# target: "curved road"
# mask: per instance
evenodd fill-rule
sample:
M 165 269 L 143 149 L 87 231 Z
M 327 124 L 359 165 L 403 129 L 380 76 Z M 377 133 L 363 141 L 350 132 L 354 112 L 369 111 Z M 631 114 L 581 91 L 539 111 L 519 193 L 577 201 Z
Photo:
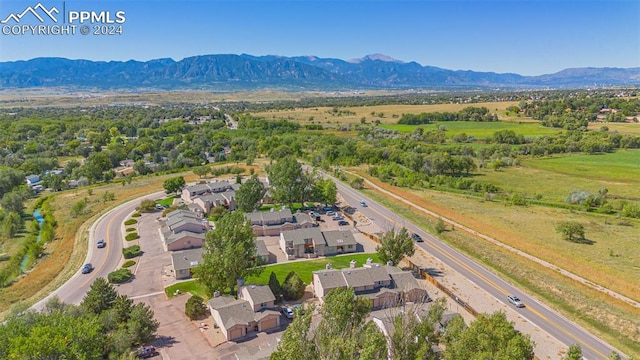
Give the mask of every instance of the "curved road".
M 373 221 L 379 224 L 386 223 L 393 226 L 406 227 L 409 231 L 420 234 L 425 242 L 416 244 L 418 245 L 493 296 L 500 301 L 508 305 L 507 294 L 515 294 L 525 303 L 525 308 L 517 309 L 523 317 L 567 346 L 578 343 L 581 347 L 585 360 L 607 359 L 609 353 L 615 349 L 606 343 L 544 305 L 538 302 L 474 261 L 439 240 L 388 209 L 334 178 L 339 192 L 346 201 Z M 361 200 L 367 201 L 367 208 L 359 205 Z
M 122 251 L 124 240 L 122 233 L 122 225 L 143 199 L 150 199 L 155 200 L 167 195 L 163 192 L 157 192 L 130 201 L 118 206 L 101 216 L 92 226 L 90 230 L 88 253 L 84 263 L 90 262 L 94 268 L 89 274 L 81 274 L 80 269 L 66 283 L 33 306 L 37 310 L 41 310 L 51 297 L 56 296 L 63 302 L 71 304 L 79 304 L 95 279 L 102 277 L 106 278 L 109 273 L 119 268 L 122 258 Z M 99 249 L 95 245 L 98 239 L 104 239 L 107 245 L 105 248 Z

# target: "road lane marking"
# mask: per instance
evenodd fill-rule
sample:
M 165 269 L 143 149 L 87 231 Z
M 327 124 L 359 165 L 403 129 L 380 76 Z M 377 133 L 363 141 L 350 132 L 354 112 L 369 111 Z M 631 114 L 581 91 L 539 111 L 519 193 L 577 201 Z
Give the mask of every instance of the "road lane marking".
M 439 251 L 444 256 L 484 281 L 490 286 L 506 295 L 510 293 L 482 274 L 451 254 L 441 245 L 436 242 L 438 241 L 432 238 L 431 234 L 427 233 L 428 234 L 427 238 L 431 247 Z M 560 332 L 573 339 L 582 346 L 588 348 L 595 353 L 600 355 L 604 358 L 607 358 L 607 356 L 593 347 L 589 343 L 582 341 L 564 326 L 560 325 L 556 321 L 549 319 L 534 309 L 527 307 L 527 309 Z M 368 208 L 395 226 L 404 226 L 380 211 L 374 207 L 370 207 Z M 412 224 L 414 226 L 422 231 L 424 231 L 421 228 Z M 381 207 L 386 209 L 382 204 Z M 537 328 L 539 326 L 534 323 Z M 462 253 L 461 256 L 465 256 Z M 470 258 L 469 260 L 473 262 Z

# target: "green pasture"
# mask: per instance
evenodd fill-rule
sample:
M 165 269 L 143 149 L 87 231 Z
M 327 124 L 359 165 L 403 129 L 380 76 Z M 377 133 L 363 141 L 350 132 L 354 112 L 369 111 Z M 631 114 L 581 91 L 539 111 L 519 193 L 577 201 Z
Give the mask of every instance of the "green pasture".
M 475 122 L 454 121 L 450 122 L 437 122 L 432 124 L 416 125 L 394 124 L 383 124 L 379 126 L 385 129 L 395 130 L 401 133 L 412 133 L 416 128 L 420 127 L 427 131 L 432 130 L 436 130 L 441 126 L 445 126 L 447 137 L 451 137 L 456 134 L 464 133 L 477 139 L 482 139 L 490 137 L 497 131 L 502 130 L 512 130 L 517 134 L 521 134 L 526 137 L 535 137 L 555 134 L 562 131 L 558 129 L 545 127 L 537 123 L 525 122 Z
M 612 153 L 589 155 L 576 155 L 539 159 L 527 160 L 525 164 L 531 167 L 587 179 L 611 181 L 633 182 L 637 183 L 640 178 L 640 150 L 622 150 Z

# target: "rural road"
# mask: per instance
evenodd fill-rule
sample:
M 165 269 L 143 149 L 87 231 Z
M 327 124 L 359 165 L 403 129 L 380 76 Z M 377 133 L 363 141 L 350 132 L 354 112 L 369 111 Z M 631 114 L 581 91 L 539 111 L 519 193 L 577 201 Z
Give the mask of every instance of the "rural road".
M 523 301 L 526 307 L 517 310 L 523 317 L 567 346 L 578 343 L 581 347 L 584 359 L 589 360 L 607 359 L 610 352 L 614 350 L 611 346 L 527 295 L 474 261 L 419 228 L 408 221 L 338 180 L 334 178 L 339 192 L 344 200 L 384 229 L 392 227 L 406 227 L 409 231 L 420 234 L 425 242 L 418 245 L 494 297 L 500 301 L 510 306 L 507 300 L 507 294 L 515 294 Z M 368 207 L 359 206 L 361 200 L 367 201 Z
M 109 273 L 119 268 L 122 258 L 122 251 L 124 239 L 122 232 L 122 224 L 126 219 L 144 199 L 158 199 L 167 195 L 163 192 L 157 192 L 127 202 L 109 211 L 99 218 L 92 226 L 90 230 L 88 253 L 85 262 L 93 264 L 94 270 L 88 274 L 81 274 L 80 269 L 66 283 L 33 306 L 34 310 L 42 310 L 47 301 L 53 296 L 57 296 L 61 301 L 71 304 L 79 304 L 95 279 L 102 277 L 106 278 Z M 98 239 L 104 239 L 107 245 L 105 248 L 99 249 L 95 245 Z

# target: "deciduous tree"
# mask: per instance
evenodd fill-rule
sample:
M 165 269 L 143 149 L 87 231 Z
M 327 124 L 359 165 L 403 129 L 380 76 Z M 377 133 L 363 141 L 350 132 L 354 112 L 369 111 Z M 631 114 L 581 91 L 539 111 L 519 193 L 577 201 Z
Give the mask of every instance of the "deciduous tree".
M 262 269 L 257 253 L 254 237 L 250 223 L 241 212 L 231 212 L 225 214 L 216 224 L 215 230 L 207 232 L 203 249 L 203 262 L 194 269 L 194 275 L 208 289 L 210 296 L 216 290 L 224 291 L 229 288 L 233 294 L 236 287 L 237 279 L 259 274 Z
M 380 246 L 377 246 L 376 250 L 381 261 L 385 263 L 391 261 L 395 266 L 406 256 L 412 256 L 415 251 L 413 241 L 409 235 L 407 229 L 403 227 L 398 233 L 392 228 L 383 235 L 380 239 Z
M 572 241 L 583 239 L 585 238 L 584 226 L 581 223 L 573 221 L 565 221 L 560 223 L 556 227 L 556 232 L 562 235 L 565 240 Z
M 163 184 L 166 193 L 169 194 L 175 193 L 179 190 L 180 190 L 184 187 L 186 183 L 185 182 L 184 177 L 180 176 L 176 177 L 175 177 L 165 180 Z
M 263 183 L 259 181 L 258 177 L 254 174 L 244 183 L 240 187 L 236 193 L 236 202 L 238 210 L 245 212 L 250 212 L 258 209 L 265 194 L 265 189 Z

